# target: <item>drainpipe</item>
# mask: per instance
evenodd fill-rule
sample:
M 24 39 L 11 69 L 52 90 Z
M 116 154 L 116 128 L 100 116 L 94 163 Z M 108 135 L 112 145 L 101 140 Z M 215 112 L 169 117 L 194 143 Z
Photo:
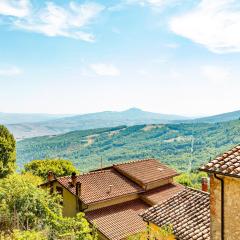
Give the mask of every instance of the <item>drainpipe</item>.
M 217 174 L 213 174 L 215 175 L 213 176 L 221 182 L 221 240 L 224 240 L 224 180 L 216 175 Z

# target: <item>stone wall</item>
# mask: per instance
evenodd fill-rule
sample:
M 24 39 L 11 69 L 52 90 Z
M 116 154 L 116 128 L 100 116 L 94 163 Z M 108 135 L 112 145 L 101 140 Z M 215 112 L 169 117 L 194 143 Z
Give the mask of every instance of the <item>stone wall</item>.
M 224 216 L 225 226 L 224 233 L 225 240 L 235 240 L 240 239 L 240 179 L 236 178 L 216 175 L 224 179 Z M 210 181 L 210 195 L 211 227 L 211 240 L 221 240 L 221 182 L 212 175 L 211 174 Z

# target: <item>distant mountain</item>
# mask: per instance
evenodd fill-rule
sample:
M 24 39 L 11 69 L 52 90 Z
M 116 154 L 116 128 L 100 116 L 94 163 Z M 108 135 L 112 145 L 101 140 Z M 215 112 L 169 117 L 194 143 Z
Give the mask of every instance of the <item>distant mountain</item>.
M 101 157 L 105 166 L 128 160 L 157 157 L 163 162 L 181 171 L 186 171 L 190 169 L 196 169 L 211 158 L 215 157 L 223 151 L 230 149 L 231 147 L 240 143 L 240 119 L 235 121 L 216 123 L 161 124 L 147 125 L 123 126 L 118 127 L 76 131 L 56 136 L 48 136 L 25 139 L 17 142 L 17 163 L 21 168 L 25 163 L 34 159 L 55 158 L 63 158 L 71 160 L 82 172 L 100 167 Z
M 45 114 L 37 113 L 33 114 L 15 113 L 4 113 L 0 112 L 0 124 L 10 124 L 29 123 L 33 123 L 37 122 L 44 121 L 52 120 L 65 117 L 68 115 L 64 114 L 60 115 L 54 114 Z
M 224 113 L 212 116 L 207 117 L 199 118 L 192 120 L 195 122 L 203 122 L 210 123 L 223 122 L 228 121 L 235 120 L 240 118 L 240 111 L 234 111 L 232 112 Z
M 177 120 L 182 121 L 189 119 L 183 116 L 162 114 L 143 111 L 140 109 L 132 108 L 125 111 L 118 112 L 116 111 L 107 111 L 103 112 L 86 114 L 63 118 L 47 121 L 35 123 L 31 123 L 11 124 L 7 126 L 17 139 L 20 139 L 38 136 L 51 135 L 55 135 L 72 131 L 79 130 L 100 128 L 111 127 L 122 125 L 130 126 L 139 124 L 170 123 Z
M 137 108 L 132 108 L 125 111 L 106 111 L 102 112 L 85 114 L 73 116 L 62 117 L 58 115 L 44 115 L 38 114 L 34 115 L 24 116 L 20 119 L 20 116 L 17 115 L 15 121 L 22 122 L 15 124 L 8 124 L 6 125 L 18 140 L 26 138 L 49 135 L 56 135 L 78 130 L 94 129 L 99 128 L 113 127 L 123 125 L 131 126 L 145 124 L 157 124 L 180 123 L 213 123 L 239 119 L 240 117 L 240 111 L 231 112 L 202 118 L 193 119 L 182 116 L 148 112 Z M 15 120 L 11 118 L 9 123 Z M 1 118 L 4 120 L 5 124 L 7 119 Z

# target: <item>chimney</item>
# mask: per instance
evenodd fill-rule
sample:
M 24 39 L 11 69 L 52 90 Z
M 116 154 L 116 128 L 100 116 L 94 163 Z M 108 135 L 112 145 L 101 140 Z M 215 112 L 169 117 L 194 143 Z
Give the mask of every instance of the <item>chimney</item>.
M 76 174 L 74 171 L 71 176 L 71 181 L 72 179 L 71 184 L 72 186 L 76 186 L 76 181 L 77 179 Z
M 48 181 L 49 182 L 55 179 L 54 173 L 52 171 L 48 171 L 47 179 Z
M 76 195 L 79 196 L 81 195 L 81 183 L 80 182 L 76 182 Z
M 109 185 L 109 188 L 108 192 L 109 194 L 113 191 L 112 190 L 113 185 Z
M 206 177 L 202 177 L 202 191 L 207 192 L 208 192 L 208 179 Z

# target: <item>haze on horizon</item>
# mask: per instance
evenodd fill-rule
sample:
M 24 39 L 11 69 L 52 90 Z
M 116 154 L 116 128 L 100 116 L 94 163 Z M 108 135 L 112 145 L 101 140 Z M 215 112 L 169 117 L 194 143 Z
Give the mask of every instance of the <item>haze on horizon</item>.
M 152 112 L 190 116 L 206 116 L 239 110 L 240 96 L 239 92 L 240 86 L 240 53 L 240 6 L 237 0 L 212 0 L 210 5 L 209 0 L 167 0 L 123 0 L 113 3 L 115 1 L 97 0 L 84 2 L 79 0 L 46 1 L 24 0 L 0 0 L 0 112 L 25 113 L 78 114 L 105 111 L 122 111 L 133 107 Z

